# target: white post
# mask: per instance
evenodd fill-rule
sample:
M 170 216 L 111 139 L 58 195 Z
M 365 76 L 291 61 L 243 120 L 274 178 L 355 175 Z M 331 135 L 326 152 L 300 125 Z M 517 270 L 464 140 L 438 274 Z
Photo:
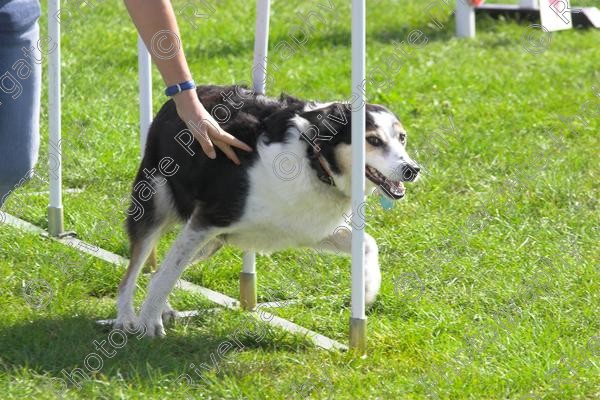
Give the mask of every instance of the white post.
M 364 276 L 364 230 L 365 222 L 363 213 L 358 211 L 364 203 L 365 183 L 365 127 L 366 97 L 363 91 L 356 89 L 361 87 L 365 79 L 366 22 L 365 0 L 352 0 L 352 22 L 351 31 L 352 53 L 352 91 L 357 90 L 360 97 L 361 106 L 352 110 L 351 125 L 352 145 L 352 266 L 351 307 L 350 330 L 350 347 L 364 354 L 366 349 L 365 281 Z
M 269 23 L 270 15 L 270 0 L 257 0 L 255 31 L 254 58 L 252 71 L 253 77 L 253 83 L 254 91 L 259 94 L 265 94 L 266 76 L 266 59 L 268 52 Z
M 48 211 L 48 231 L 53 236 L 59 236 L 64 230 L 62 196 L 62 168 L 61 145 L 61 102 L 60 27 L 57 16 L 60 11 L 59 6 L 59 0 L 48 0 L 48 33 L 56 45 L 55 50 L 49 53 L 48 70 L 48 102 L 49 124 L 49 151 L 50 195 Z
M 458 0 L 456 3 L 455 19 L 456 31 L 456 37 L 468 37 L 470 38 L 475 37 L 476 30 L 475 13 L 475 9 L 467 3 L 467 0 Z
M 266 59 L 268 51 L 269 24 L 270 16 L 270 0 L 257 0 L 255 30 L 254 58 L 252 67 L 253 87 L 256 94 L 265 94 L 266 78 Z M 246 252 L 243 256 L 243 266 L 240 275 L 240 303 L 242 308 L 246 310 L 255 310 L 257 303 L 257 286 L 255 256 L 255 252 Z
M 140 137 L 140 147 L 141 155 L 143 156 L 145 150 L 145 146 L 149 128 L 152 120 L 152 82 L 151 57 L 142 39 L 138 35 L 138 69 L 139 89 Z

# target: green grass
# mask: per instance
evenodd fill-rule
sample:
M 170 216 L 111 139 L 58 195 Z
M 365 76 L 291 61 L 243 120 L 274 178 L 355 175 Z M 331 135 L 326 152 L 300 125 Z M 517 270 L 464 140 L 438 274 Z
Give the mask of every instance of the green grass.
M 591 399 L 600 397 L 600 306 L 598 228 L 598 135 L 600 120 L 600 79 L 600 34 L 589 29 L 555 33 L 546 52 L 531 54 L 523 48 L 528 23 L 480 19 L 476 40 L 454 39 L 452 16 L 442 19 L 444 27 L 436 31 L 423 11 L 426 2 L 409 0 L 368 2 L 368 70 L 381 65 L 412 30 L 419 29 L 430 38 L 425 47 L 411 50 L 401 69 L 389 76 L 389 88 L 369 91 L 369 102 L 385 104 L 399 115 L 409 132 L 409 151 L 426 169 L 422 180 L 408 187 L 408 196 L 388 212 L 371 199 L 367 229 L 379 242 L 383 282 L 380 296 L 369 314 L 369 357 L 317 350 L 307 340 L 261 326 L 250 328 L 237 345 L 188 392 L 196 398 L 279 399 L 289 398 L 456 399 Z M 220 345 L 247 323 L 243 312 L 223 311 L 176 323 L 165 340 L 138 340 L 133 337 L 80 386 L 60 387 L 61 370 L 85 369 L 84 359 L 96 350 L 92 342 L 106 340 L 110 332 L 95 325 L 95 319 L 115 317 L 114 298 L 123 270 L 43 238 L 4 226 L 0 231 L 0 288 L 3 317 L 0 323 L 0 391 L 2 398 L 157 398 L 183 398 L 186 386 L 177 384 L 177 377 L 216 356 Z M 121 3 L 97 3 L 93 11 L 84 6 L 63 37 L 63 91 L 64 187 L 84 190 L 64 195 L 66 226 L 87 241 L 127 257 L 121 200 L 127 197 L 139 162 L 136 33 Z M 347 341 L 350 259 L 330 255 L 309 263 L 299 250 L 258 257 L 261 301 L 271 292 L 278 298 L 300 297 L 305 302 L 273 312 L 341 341 Z M 336 9 L 324 24 L 317 22 L 304 48 L 287 59 L 273 51 L 270 95 L 285 91 L 301 97 L 328 100 L 350 97 L 349 5 L 335 0 Z M 215 2 L 215 14 L 194 24 L 180 17 L 183 42 L 196 82 L 224 84 L 250 80 L 253 44 L 254 2 Z M 227 247 L 207 263 L 189 268 L 184 278 L 236 297 L 241 252 Z M 46 228 L 46 198 L 47 185 L 37 178 L 15 191 L 3 210 Z M 272 7 L 271 51 L 300 22 L 297 13 L 317 9 L 316 2 L 274 1 Z M 172 302 L 177 309 L 210 309 L 211 303 L 177 289 Z M 569 130 L 558 116 L 583 116 L 587 122 Z M 38 175 L 47 180 L 47 148 L 42 145 Z M 154 109 L 162 105 L 161 80 L 155 70 Z M 47 110 L 45 88 L 42 113 L 42 143 L 47 143 Z M 164 240 L 159 251 L 162 256 L 170 243 Z M 591 0 L 576 5 L 595 5 Z

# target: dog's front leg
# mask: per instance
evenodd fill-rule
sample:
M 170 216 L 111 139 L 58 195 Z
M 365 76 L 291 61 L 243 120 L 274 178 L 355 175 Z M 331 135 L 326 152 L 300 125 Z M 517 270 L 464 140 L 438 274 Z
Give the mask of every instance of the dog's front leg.
M 376 242 L 372 236 L 365 232 L 364 235 L 364 251 L 365 279 L 365 299 L 367 304 L 373 303 L 379 291 L 381 283 L 381 275 L 378 258 L 378 247 Z M 341 252 L 347 254 L 351 254 L 351 231 L 349 227 L 341 226 L 336 229 L 334 233 L 321 241 L 315 248 L 333 252 L 338 254 Z
M 206 229 L 199 229 L 194 226 L 193 222 L 188 222 L 170 249 L 159 269 L 153 276 L 149 285 L 147 297 L 144 302 L 141 309 L 139 319 L 139 329 L 143 329 L 146 335 L 151 337 L 165 335 L 162 319 L 162 314 L 167 302 L 168 297 L 185 268 L 190 262 L 200 247 L 204 246 L 207 241 L 211 239 Z

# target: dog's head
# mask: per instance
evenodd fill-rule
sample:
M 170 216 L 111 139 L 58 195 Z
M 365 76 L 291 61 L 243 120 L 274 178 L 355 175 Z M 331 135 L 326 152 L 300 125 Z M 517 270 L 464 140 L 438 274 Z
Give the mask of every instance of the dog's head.
M 366 109 L 366 175 L 369 192 L 377 186 L 385 196 L 395 200 L 403 198 L 405 190 L 403 182 L 416 181 L 420 169 L 417 163 L 406 152 L 407 135 L 406 131 L 394 113 L 382 106 L 367 104 Z M 309 152 L 318 157 L 320 165 L 332 178 L 334 183 L 341 191 L 350 196 L 351 190 L 351 152 L 351 110 L 348 105 L 336 103 L 302 113 L 301 117 L 308 122 L 301 125 L 301 135 L 309 144 Z

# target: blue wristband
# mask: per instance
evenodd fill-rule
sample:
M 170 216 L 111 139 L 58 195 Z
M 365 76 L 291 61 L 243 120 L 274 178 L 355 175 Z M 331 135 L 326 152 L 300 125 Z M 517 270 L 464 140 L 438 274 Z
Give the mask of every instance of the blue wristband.
M 195 83 L 193 80 L 189 80 L 172 86 L 167 87 L 165 91 L 165 95 L 170 97 L 175 95 L 183 91 L 188 90 L 195 89 L 196 87 Z

